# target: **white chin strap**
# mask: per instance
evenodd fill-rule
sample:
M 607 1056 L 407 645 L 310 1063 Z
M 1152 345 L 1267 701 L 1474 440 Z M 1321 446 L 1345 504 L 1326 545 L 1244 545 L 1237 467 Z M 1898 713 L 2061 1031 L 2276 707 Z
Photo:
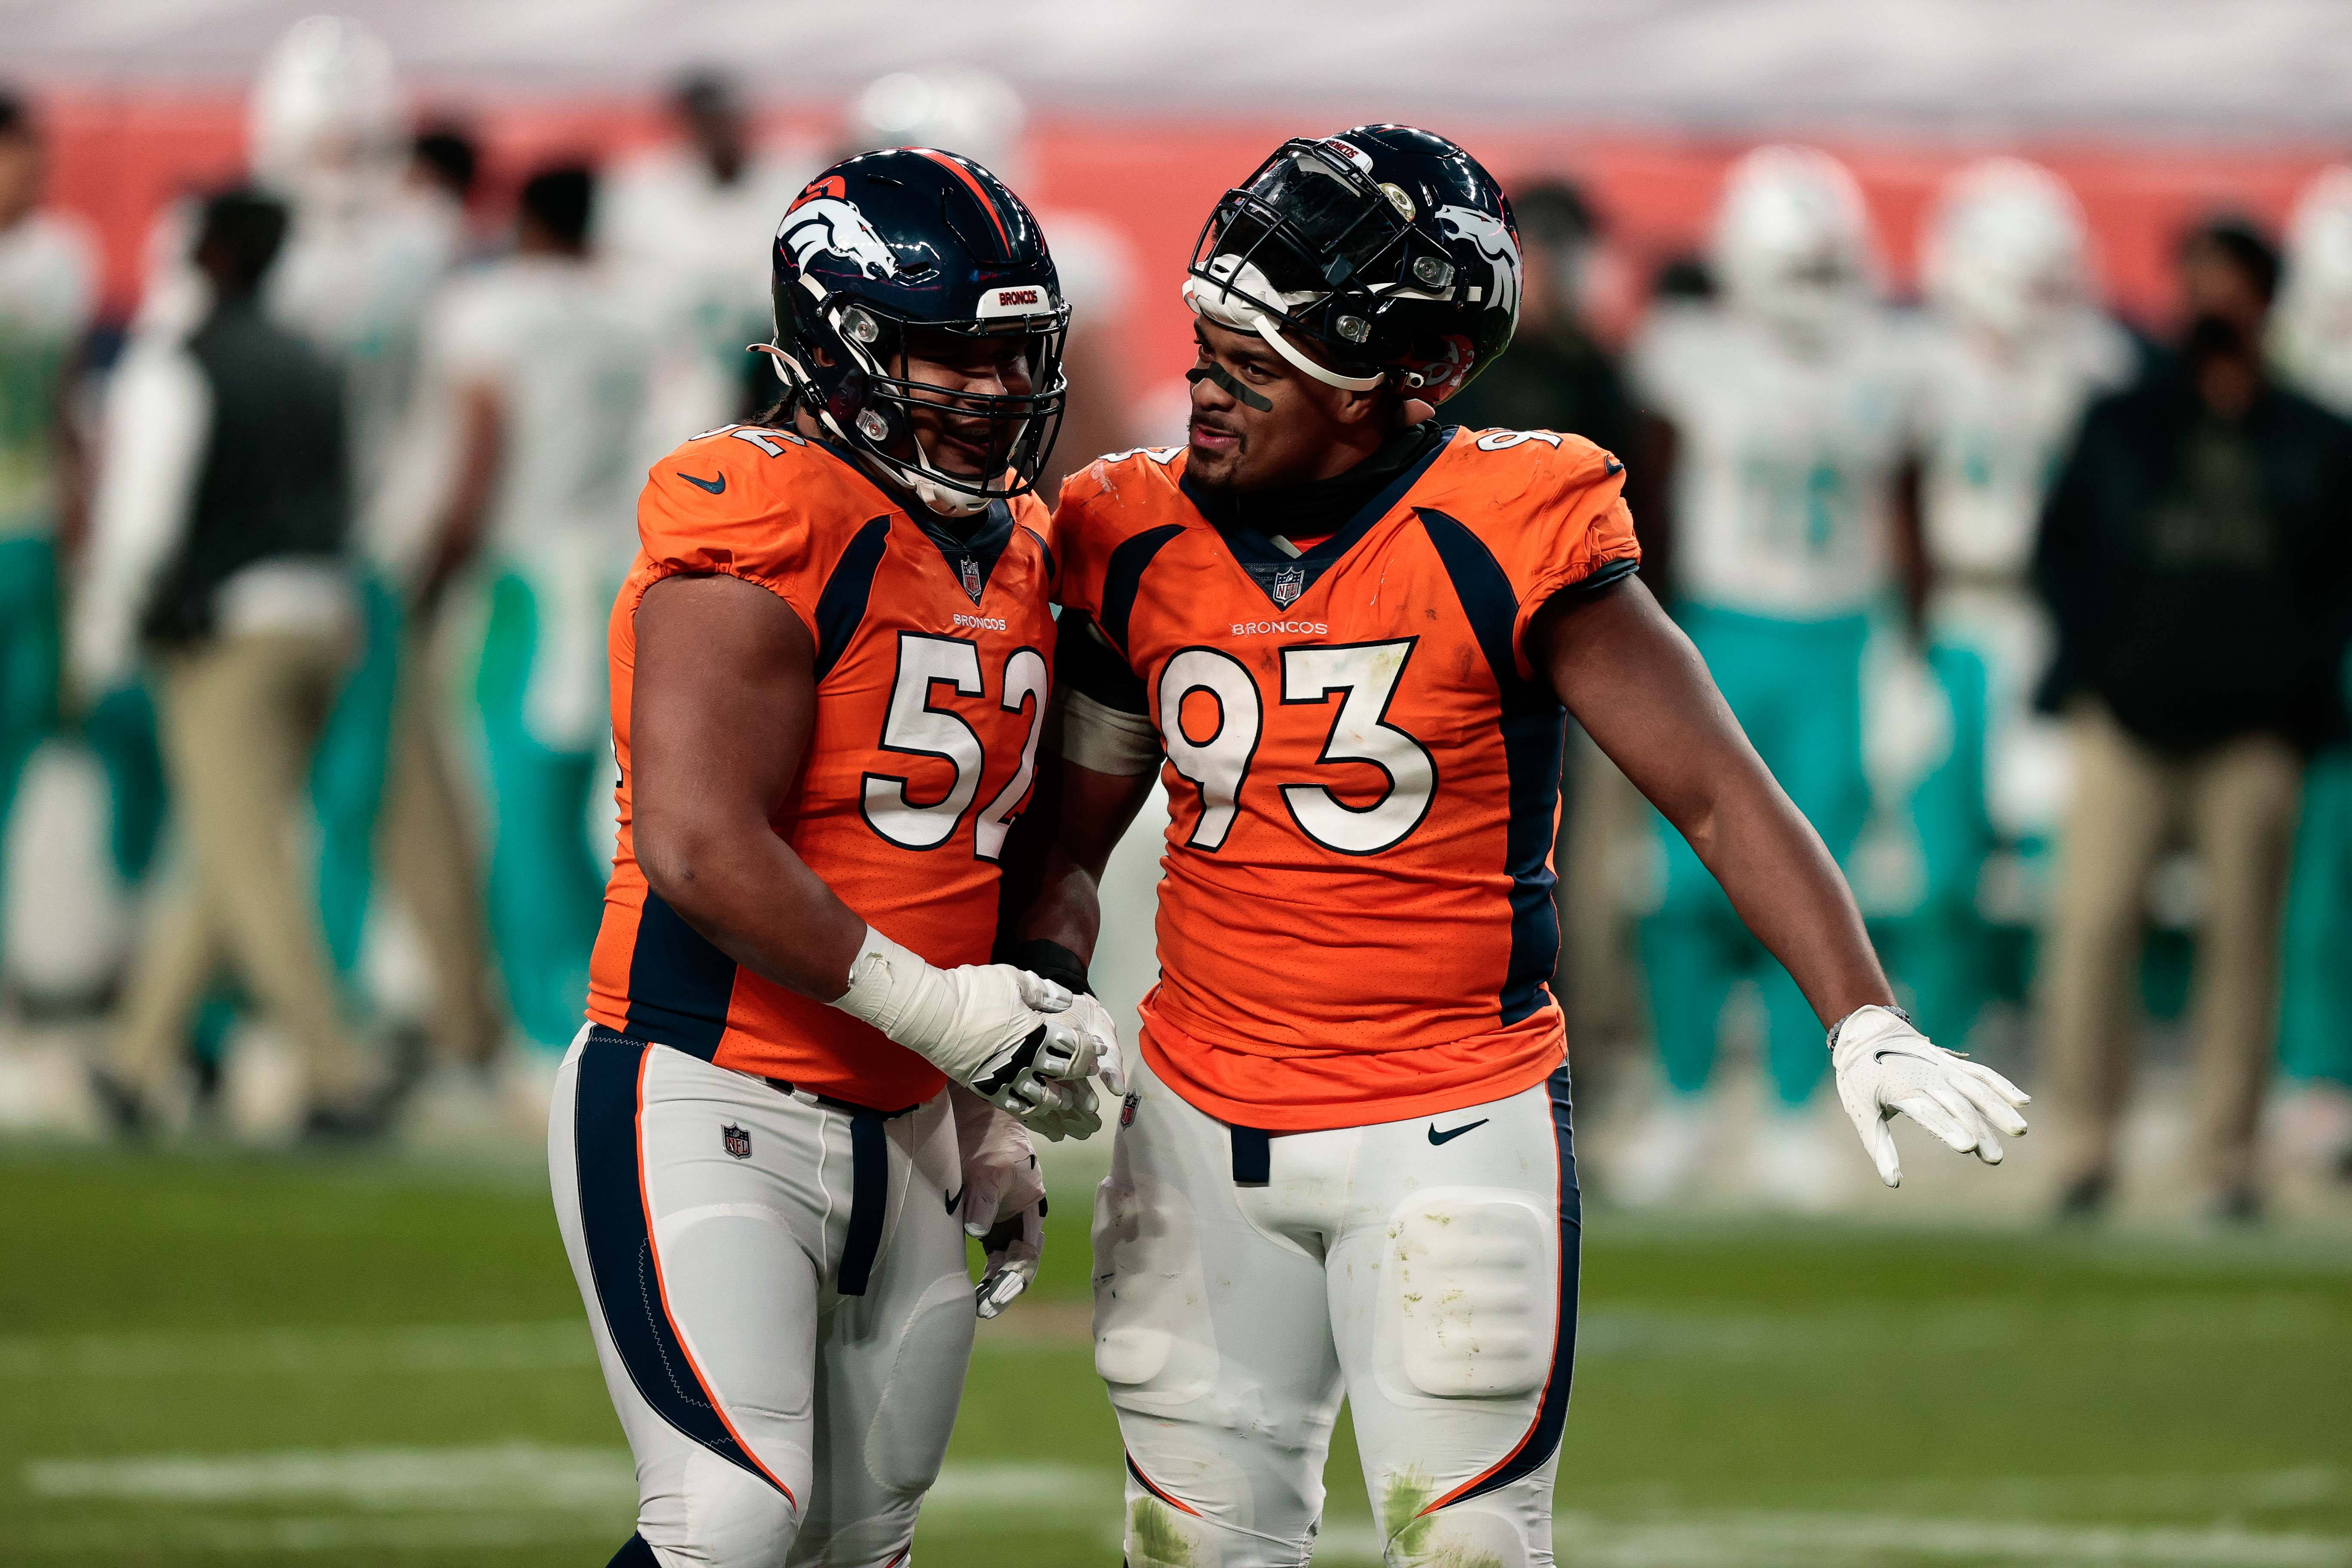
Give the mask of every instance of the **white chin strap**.
M 919 470 L 879 457 L 851 441 L 828 412 L 821 407 L 814 410 L 817 419 L 844 447 L 881 471 L 884 478 L 914 494 L 931 512 L 947 517 L 969 517 L 986 510 L 990 500 L 940 487 Z M 747 345 L 751 350 L 767 353 L 779 381 L 797 391 L 800 384 L 788 371 L 800 368 L 774 343 Z
M 1297 302 L 1278 293 L 1260 268 L 1231 255 L 1213 258 L 1208 269 L 1218 281 L 1189 275 L 1182 287 L 1182 300 L 1195 314 L 1234 331 L 1255 331 L 1288 363 L 1310 377 L 1338 388 L 1358 392 L 1373 390 L 1384 384 L 1384 374 L 1361 377 L 1344 375 L 1315 361 L 1282 335 L 1273 316 L 1241 292 L 1288 305 Z

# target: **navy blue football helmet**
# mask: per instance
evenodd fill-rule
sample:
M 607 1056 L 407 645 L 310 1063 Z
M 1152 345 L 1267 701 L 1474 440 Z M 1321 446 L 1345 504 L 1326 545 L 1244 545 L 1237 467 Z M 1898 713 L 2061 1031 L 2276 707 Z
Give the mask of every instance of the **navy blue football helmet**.
M 1033 489 L 1058 431 L 1066 394 L 1062 361 L 1069 313 L 1046 243 L 1032 213 L 996 176 L 968 158 L 924 147 L 867 153 L 832 165 L 806 186 L 778 226 L 771 253 L 777 373 L 829 433 L 938 512 L 966 515 Z M 1020 340 L 1031 391 L 982 396 L 907 376 L 909 331 Z M 922 405 L 947 410 L 959 420 L 986 417 L 996 471 L 978 477 L 944 470 L 925 451 L 911 415 Z
M 1401 124 L 1360 126 L 1324 139 L 1291 139 L 1220 201 L 1197 240 L 1183 294 L 1193 311 L 1233 330 L 1256 331 L 1297 368 L 1330 384 L 1362 391 L 1387 384 L 1436 405 L 1455 394 L 1506 349 L 1516 329 L 1522 265 L 1515 220 L 1498 183 L 1461 146 L 1430 132 Z

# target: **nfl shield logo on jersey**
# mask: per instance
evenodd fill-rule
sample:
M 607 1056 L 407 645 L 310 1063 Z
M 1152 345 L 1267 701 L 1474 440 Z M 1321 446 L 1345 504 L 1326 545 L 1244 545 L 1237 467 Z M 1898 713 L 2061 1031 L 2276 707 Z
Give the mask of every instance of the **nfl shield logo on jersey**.
M 1278 606 L 1286 608 L 1303 594 L 1305 586 L 1305 574 L 1303 566 L 1289 566 L 1276 573 L 1271 584 L 1270 595 Z
M 982 600 L 983 586 L 978 561 L 973 557 L 968 555 L 961 560 L 960 570 L 961 584 L 970 598 L 977 605 Z
M 751 1137 L 747 1130 L 730 1122 L 722 1127 L 723 1147 L 729 1155 L 739 1160 L 749 1159 L 751 1150 Z

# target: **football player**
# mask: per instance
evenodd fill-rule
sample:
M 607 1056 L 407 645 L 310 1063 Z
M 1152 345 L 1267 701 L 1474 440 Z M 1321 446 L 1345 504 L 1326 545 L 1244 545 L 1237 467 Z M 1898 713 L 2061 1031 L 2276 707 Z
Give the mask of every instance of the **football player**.
M 822 173 L 783 216 L 772 247 L 774 358 L 787 395 L 762 422 L 700 435 L 654 465 L 639 505 L 640 552 L 610 616 L 610 673 L 621 828 L 583 1027 L 560 1069 L 549 1141 L 559 1219 L 640 1477 L 638 1531 L 613 1561 L 635 1567 L 901 1563 L 948 1440 L 974 1327 L 963 1234 L 982 1235 L 991 1260 L 976 1310 L 999 1312 L 1034 1272 L 1044 1201 L 1023 1122 L 1054 1138 L 1098 1126 L 1087 1076 L 1113 1045 L 1098 1005 L 990 958 L 1004 838 L 1030 794 L 1050 678 L 1052 556 L 1044 509 L 1028 492 L 1055 432 L 1066 314 L 1049 253 L 1028 209 L 985 168 L 944 152 L 902 149 L 849 160 Z
M 2034 928 L 2066 779 L 2063 728 L 2032 710 L 2033 689 L 2055 648 L 2047 613 L 2029 582 L 2042 497 L 2063 462 L 2088 402 L 2130 379 L 2137 359 L 2130 336 L 2101 311 L 2092 295 L 2084 219 L 2072 192 L 2051 172 L 2013 158 L 1989 158 L 1963 168 L 1946 184 L 1922 240 L 1923 279 L 1929 307 L 1921 334 L 1921 533 L 1928 576 L 1923 660 L 1933 683 L 1921 708 L 1940 743 L 1906 748 L 1914 761 L 1899 801 L 1918 869 L 1885 927 L 1891 966 L 1910 989 L 1920 1022 L 1963 1042 L 1992 979 L 1985 915 L 2015 928 Z
M 1510 213 L 1495 181 L 1460 146 L 1420 130 L 1382 124 L 1285 144 L 1213 211 L 1183 285 L 1197 324 L 1189 445 L 1109 457 L 1066 484 L 1059 505 L 1059 794 L 1041 889 L 1017 929 L 1024 956 L 1078 989 L 1096 935 L 1095 879 L 1157 772 L 1173 802 L 1157 924 L 1160 961 L 1095 1221 L 1096 1354 L 1127 1445 L 1129 1563 L 1297 1564 L 1318 1531 L 1327 1443 L 1345 1394 L 1390 1562 L 1549 1563 L 1551 1485 L 1569 1391 L 1580 1222 L 1561 1012 L 1547 988 L 1559 945 L 1550 864 L 1566 710 L 1681 828 L 1830 1026 L 1841 1090 L 1886 1182 L 1899 1175 L 1885 1120 L 1899 1109 L 1990 1162 L 2021 1127 L 2011 1086 L 1923 1039 L 1897 1011 L 1833 861 L 1748 747 L 1695 652 L 1633 574 L 1638 555 L 1615 457 L 1563 432 L 1455 429 L 1431 414 L 1508 344 L 1517 310 L 1520 259 Z
M 1722 303 L 1656 312 L 1628 353 L 1637 397 L 1671 434 L 1671 606 L 1676 622 L 1708 663 L 1733 713 L 1780 784 L 1842 865 L 1871 814 L 1871 782 L 1864 765 L 1864 671 L 1874 613 L 1891 597 L 1898 479 L 1916 442 L 1913 359 L 1874 294 L 1876 264 L 1860 191 L 1844 167 L 1816 150 L 1773 145 L 1748 153 L 1727 174 L 1711 249 Z M 1759 949 L 1684 836 L 1658 823 L 1664 886 L 1642 933 L 1642 953 L 1665 1090 L 1611 1173 L 1617 1196 L 1633 1204 L 1673 1197 L 1717 1140 L 1707 1096 L 1722 1014 L 1736 980 L 1753 973 L 1763 995 L 1765 1059 L 1777 1104 L 1752 1142 L 1751 1192 L 1798 1208 L 1830 1205 L 1843 1184 L 1808 1110 L 1825 1067 L 1815 1044 L 1815 1003 Z
M 451 426 L 452 459 L 415 599 L 428 619 L 461 573 L 479 578 L 482 606 L 478 696 L 495 826 L 487 881 L 488 929 L 513 1016 L 523 1036 L 552 1058 L 577 1027 L 579 998 L 600 919 L 603 875 L 583 826 L 590 794 L 604 771 L 605 692 L 596 652 L 614 590 L 634 553 L 628 520 L 632 443 L 642 426 L 651 342 L 595 262 L 589 238 L 596 178 L 585 168 L 564 164 L 536 172 L 520 192 L 515 254 L 469 270 L 446 289 L 428 319 L 421 404 Z
M 0 92 L 0 848 L 5 848 L 20 778 L 32 756 L 56 727 L 60 664 L 59 552 L 78 545 L 83 508 L 79 451 L 70 411 L 75 363 L 95 309 L 98 250 L 85 226 L 68 213 L 43 204 L 48 151 L 28 105 Z M 23 909 L 0 908 L 0 972 L 7 971 L 6 927 L 34 914 L 29 896 Z M 0 894 L 14 889 L 0 873 Z

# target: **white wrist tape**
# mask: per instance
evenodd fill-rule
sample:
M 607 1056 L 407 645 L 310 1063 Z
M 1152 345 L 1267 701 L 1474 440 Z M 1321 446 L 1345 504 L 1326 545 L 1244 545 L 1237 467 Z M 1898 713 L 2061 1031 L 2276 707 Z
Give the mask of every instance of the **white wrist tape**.
M 871 1025 L 895 1042 L 920 1049 L 909 1036 L 929 1034 L 952 1011 L 953 1000 L 946 977 L 932 965 L 869 925 L 849 967 L 847 990 L 832 1005 Z

